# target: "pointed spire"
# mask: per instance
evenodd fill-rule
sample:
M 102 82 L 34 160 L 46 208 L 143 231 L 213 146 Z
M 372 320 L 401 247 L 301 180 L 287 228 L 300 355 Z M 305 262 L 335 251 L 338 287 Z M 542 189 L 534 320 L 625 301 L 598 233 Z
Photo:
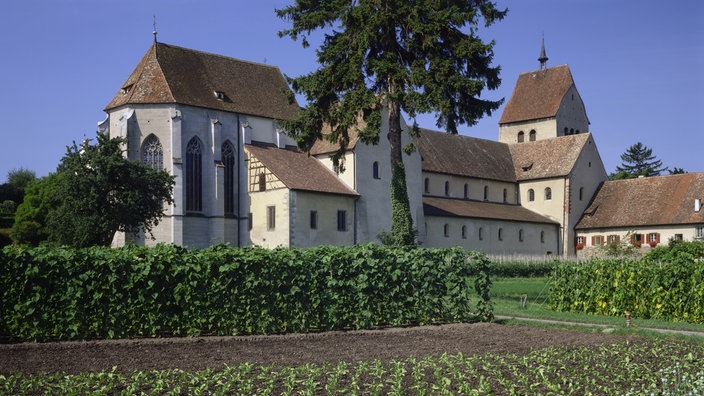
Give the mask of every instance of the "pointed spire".
M 545 48 L 544 41 L 544 35 L 543 33 L 541 51 L 540 56 L 538 59 L 540 63 L 540 69 L 542 70 L 546 68 L 546 63 L 548 59 Z
M 153 28 L 154 44 L 157 44 L 157 34 L 156 21 L 156 17 L 154 14 L 153 19 Z

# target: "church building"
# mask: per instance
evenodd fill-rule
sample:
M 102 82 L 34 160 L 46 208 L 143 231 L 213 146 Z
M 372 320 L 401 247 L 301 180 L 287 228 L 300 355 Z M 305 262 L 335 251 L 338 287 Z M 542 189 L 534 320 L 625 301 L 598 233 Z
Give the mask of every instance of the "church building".
M 276 121 L 295 118 L 300 107 L 289 100 L 290 90 L 279 68 L 155 42 L 105 108 L 108 117 L 98 125 L 101 132 L 127 138 L 126 156 L 175 175 L 174 201 L 152 235 L 117 235 L 113 243 L 116 247 L 129 241 L 149 245 L 164 242 L 200 248 L 213 244 L 306 247 L 320 245 L 349 245 L 379 241 L 378 235 L 391 229 L 389 147 L 385 138 L 376 145 L 363 144 L 353 130 L 343 160 L 344 172 L 332 164 L 337 145 L 318 140 L 307 154 L 302 152 Z M 575 227 L 607 176 L 593 137 L 584 105 L 567 65 L 548 67 L 543 46 L 538 70 L 521 74 L 500 119 L 498 142 L 424 129 L 413 142 L 417 150 L 404 158 L 411 211 L 421 247 L 459 246 L 495 254 L 548 255 L 574 255 L 577 251 Z

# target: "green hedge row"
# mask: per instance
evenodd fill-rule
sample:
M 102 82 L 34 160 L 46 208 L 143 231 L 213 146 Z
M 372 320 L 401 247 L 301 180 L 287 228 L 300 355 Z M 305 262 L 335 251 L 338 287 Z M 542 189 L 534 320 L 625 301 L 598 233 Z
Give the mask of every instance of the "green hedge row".
M 0 254 L 1 334 L 14 340 L 78 339 L 159 336 L 258 334 L 425 324 L 441 321 L 462 321 L 474 318 L 472 311 L 488 321 L 493 316 L 489 293 L 488 259 L 483 255 L 458 249 L 395 249 L 374 245 L 296 249 L 231 248 L 221 245 L 201 250 L 190 250 L 172 245 L 160 245 L 154 248 L 130 246 L 118 249 L 98 248 L 5 247 Z
M 686 263 L 680 260 L 669 262 L 625 259 L 595 260 L 579 265 L 561 265 L 557 267 L 553 276 L 550 292 L 550 307 L 555 310 L 616 316 L 623 316 L 626 311 L 631 312 L 633 317 L 658 319 L 696 323 L 704 323 L 704 263 L 692 260 Z
M 546 277 L 550 276 L 552 272 L 561 262 L 557 260 L 534 261 L 530 260 L 513 260 L 495 259 L 491 258 L 490 270 L 492 277 L 511 278 L 515 278 L 519 277 L 523 278 L 538 277 Z

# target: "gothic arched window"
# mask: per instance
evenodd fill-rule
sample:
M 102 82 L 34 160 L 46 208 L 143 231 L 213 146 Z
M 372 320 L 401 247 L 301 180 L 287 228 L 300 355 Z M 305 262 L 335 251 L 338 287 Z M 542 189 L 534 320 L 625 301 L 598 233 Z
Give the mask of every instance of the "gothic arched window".
M 535 200 L 535 193 L 533 189 L 529 189 L 528 192 L 528 201 L 531 202 Z
M 228 140 L 222 145 L 221 156 L 224 168 L 224 212 L 227 214 L 234 214 L 235 212 L 235 150 L 233 145 Z
M 551 200 L 552 196 L 551 192 L 551 188 L 550 187 L 546 187 L 548 188 L 545 188 L 545 200 Z
M 524 136 L 524 132 L 519 130 L 517 138 L 517 142 L 520 143 L 524 142 L 525 138 Z
M 536 141 L 536 136 L 537 134 L 535 130 L 531 130 L 529 133 L 529 141 Z
M 186 150 L 186 163 L 185 165 L 186 175 L 185 179 L 186 183 L 186 211 L 203 211 L 202 198 L 202 150 L 200 141 L 196 136 L 189 141 Z
M 156 136 L 152 134 L 147 137 L 144 141 L 142 145 L 142 162 L 150 167 L 154 169 L 161 170 L 163 169 L 163 151 L 162 146 L 159 140 Z

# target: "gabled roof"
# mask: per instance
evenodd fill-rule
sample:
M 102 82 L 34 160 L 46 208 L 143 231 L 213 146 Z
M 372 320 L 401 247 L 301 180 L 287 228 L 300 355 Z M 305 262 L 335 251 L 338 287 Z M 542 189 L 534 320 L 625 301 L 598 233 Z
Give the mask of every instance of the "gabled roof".
M 558 224 L 558 222 L 529 210 L 519 205 L 513 205 L 457 199 L 434 197 L 423 197 L 423 202 L 424 214 L 427 216 L 436 216 L 457 217 L 476 218 L 546 224 Z
M 695 199 L 704 199 L 704 173 L 687 174 L 651 177 L 622 180 L 606 181 L 601 187 L 578 223 L 575 229 L 613 228 L 666 225 L 691 224 L 704 224 L 704 208 L 695 212 Z
M 567 64 L 554 67 L 520 74 L 511 97 L 504 109 L 498 124 L 502 124 L 556 117 L 562 100 L 574 83 L 571 73 Z
M 290 103 L 288 97 L 290 90 L 280 71 L 277 67 L 249 62 L 161 43 L 154 43 L 150 48 L 118 92 L 105 108 L 106 111 L 123 105 L 140 104 L 176 103 L 274 119 L 290 119 L 296 116 L 298 109 L 297 103 Z
M 292 190 L 299 190 L 335 194 L 353 196 L 360 195 L 340 181 L 333 172 L 328 169 L 314 158 L 297 151 L 282 149 L 269 145 L 246 145 L 246 150 L 264 164 L 268 170 L 274 174 L 286 187 Z
M 322 132 L 323 138 L 316 140 L 310 150 L 310 154 L 315 155 L 334 153 L 340 148 L 339 138 L 335 143 L 330 141 L 325 137 L 331 135 L 331 127 L 328 125 L 324 125 Z M 353 150 L 360 139 L 358 129 L 362 129 L 366 127 L 366 124 L 362 118 L 358 117 L 358 123 L 356 127 L 349 128 L 348 133 L 349 141 L 346 148 L 348 150 Z
M 509 148 L 507 144 L 477 138 L 459 135 L 452 135 L 447 133 L 421 129 L 419 137 L 415 139 L 414 143 L 421 154 L 423 171 L 510 182 L 515 182 L 516 178 Z
M 584 146 L 591 138 L 591 132 L 573 135 L 563 136 L 542 140 L 511 144 L 509 146 L 514 166 L 516 178 L 519 181 L 566 176 L 571 172 Z

